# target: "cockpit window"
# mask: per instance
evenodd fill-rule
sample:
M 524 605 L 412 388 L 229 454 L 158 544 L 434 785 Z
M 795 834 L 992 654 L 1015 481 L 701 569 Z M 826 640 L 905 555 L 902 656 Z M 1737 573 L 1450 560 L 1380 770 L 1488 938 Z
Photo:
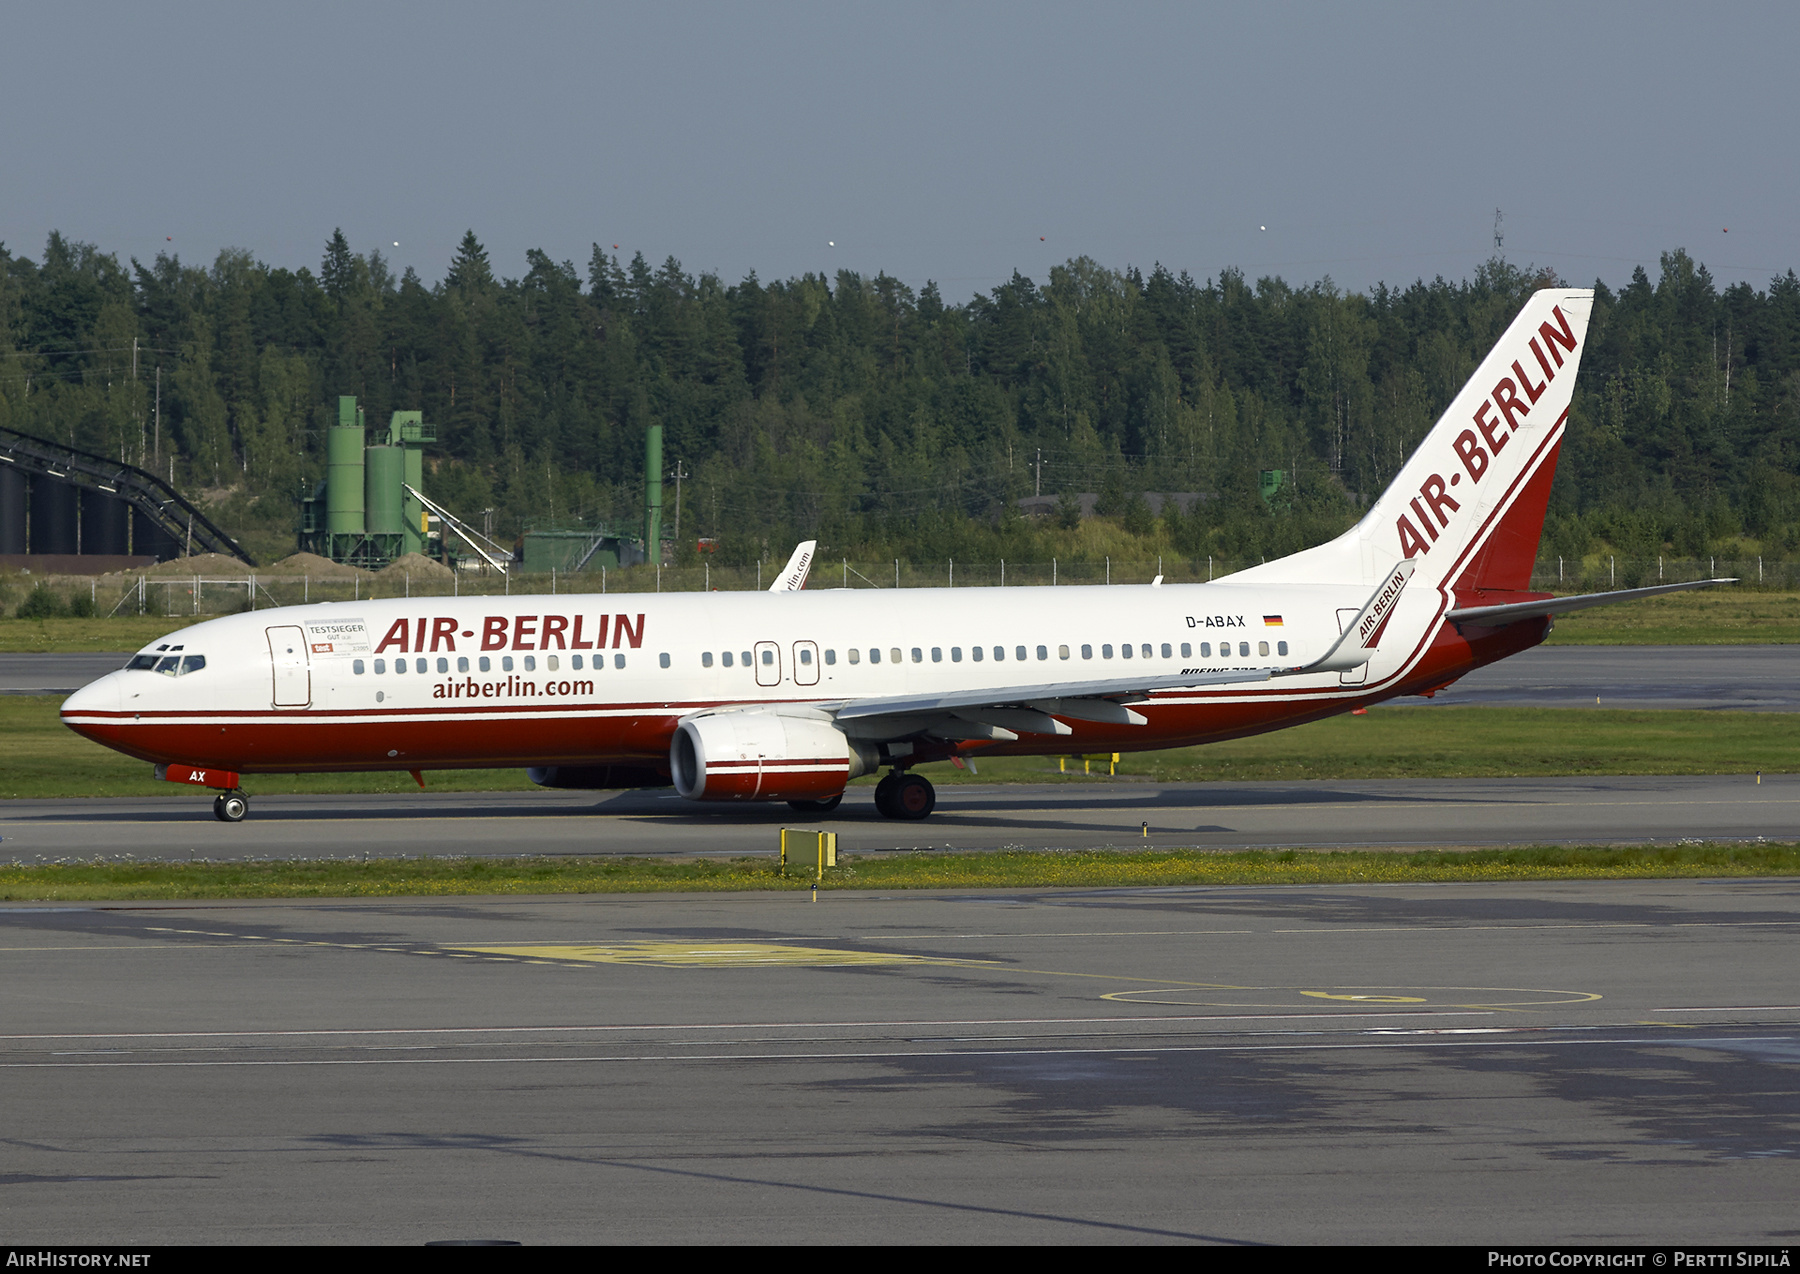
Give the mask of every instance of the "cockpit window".
M 126 666 L 126 670 L 153 671 L 172 677 L 198 671 L 206 666 L 206 658 L 202 655 L 189 655 L 153 653 L 134 656 Z M 177 646 L 172 650 L 180 651 L 181 647 Z

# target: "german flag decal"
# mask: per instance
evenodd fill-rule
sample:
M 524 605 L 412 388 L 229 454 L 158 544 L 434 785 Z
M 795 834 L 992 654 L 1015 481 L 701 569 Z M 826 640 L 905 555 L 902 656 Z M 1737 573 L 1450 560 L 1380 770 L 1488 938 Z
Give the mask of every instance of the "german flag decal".
M 1283 627 L 1283 619 L 1281 615 L 1263 615 L 1263 622 L 1266 627 Z

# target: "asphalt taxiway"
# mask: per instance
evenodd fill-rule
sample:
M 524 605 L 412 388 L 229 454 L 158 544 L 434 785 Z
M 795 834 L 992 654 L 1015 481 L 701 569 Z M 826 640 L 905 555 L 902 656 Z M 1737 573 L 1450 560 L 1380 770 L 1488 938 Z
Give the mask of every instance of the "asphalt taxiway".
M 992 893 L 671 895 L 0 907 L 0 1080 L 7 1094 L 2 1185 L 14 1243 L 644 1242 L 1423 1243 L 1788 1243 L 1800 1188 L 1800 881 L 1755 880 Z
M 774 855 L 780 826 L 834 829 L 845 852 L 1161 847 L 1244 848 L 1402 848 L 1536 844 L 1662 844 L 1691 840 L 1793 840 L 1800 836 L 1800 775 L 1499 779 L 1435 779 L 1185 784 L 941 785 L 937 811 L 923 823 L 896 822 L 877 815 L 868 785 L 853 787 L 840 808 L 827 818 L 799 814 L 782 804 L 745 806 L 687 803 L 666 790 L 622 793 L 535 792 L 252 797 L 250 817 L 237 825 L 214 821 L 207 792 L 152 798 L 8 801 L 0 804 L 0 861 L 43 862 L 100 857 L 159 859 L 543 855 Z

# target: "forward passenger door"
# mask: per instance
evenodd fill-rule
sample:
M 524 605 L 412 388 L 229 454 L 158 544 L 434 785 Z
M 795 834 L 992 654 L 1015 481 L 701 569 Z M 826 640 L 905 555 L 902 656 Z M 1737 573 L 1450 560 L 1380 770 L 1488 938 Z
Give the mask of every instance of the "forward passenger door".
M 302 629 L 298 626 L 269 627 L 266 631 L 272 663 L 273 687 L 273 706 L 277 708 L 304 708 L 310 705 L 310 674 L 307 650 Z

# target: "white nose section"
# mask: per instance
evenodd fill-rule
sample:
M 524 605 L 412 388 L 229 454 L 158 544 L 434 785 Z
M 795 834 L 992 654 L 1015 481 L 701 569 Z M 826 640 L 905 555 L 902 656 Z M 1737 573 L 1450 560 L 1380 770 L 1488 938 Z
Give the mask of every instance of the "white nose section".
M 77 690 L 64 701 L 61 710 L 63 717 L 93 712 L 115 712 L 120 710 L 123 674 L 119 672 L 112 672 Z

